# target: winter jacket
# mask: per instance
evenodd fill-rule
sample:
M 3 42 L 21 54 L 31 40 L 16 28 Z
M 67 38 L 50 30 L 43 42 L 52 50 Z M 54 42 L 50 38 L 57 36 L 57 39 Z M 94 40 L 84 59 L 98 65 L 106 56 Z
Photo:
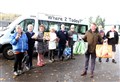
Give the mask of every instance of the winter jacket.
M 70 31 L 68 32 L 69 40 L 68 38 L 69 43 L 68 41 L 69 45 L 69 46 L 73 46 L 73 45 L 75 41 L 72 40 L 74 39 L 69 36 L 73 36 L 74 33 L 77 37 L 77 41 L 78 40 L 78 36 L 77 32 L 73 31 L 74 32 Z
M 26 32 L 26 33 L 28 40 L 28 49 L 32 49 L 31 48 L 33 49 L 35 43 L 35 39 L 30 38 L 36 33 L 33 32 L 29 33 L 31 32 Z
M 40 32 L 38 33 L 37 42 L 38 40 L 37 47 L 37 52 L 40 54 L 44 54 L 42 53 L 48 52 L 48 43 L 45 39 L 45 41 L 43 40 L 44 34 L 44 32 Z
M 106 37 L 108 40 L 108 44 L 112 45 L 113 44 L 118 44 L 119 38 L 118 34 L 115 30 L 113 33 L 114 33 L 112 38 L 111 36 L 110 38 L 110 33 L 113 31 L 108 31 L 106 35 Z
M 98 31 L 97 30 L 94 32 L 91 31 L 91 29 L 87 31 L 83 39 L 84 39 L 84 41 L 88 42 L 88 50 L 86 50 L 90 53 L 95 53 L 96 45 L 98 42 L 98 41 L 102 42 L 102 38 Z
M 66 43 L 67 40 L 68 42 L 68 32 L 67 31 L 63 31 L 61 30 L 57 32 L 57 36 L 60 40 L 59 41 L 59 45 L 65 45 Z
M 14 36 L 11 36 L 11 40 L 10 43 L 12 46 L 14 52 L 24 52 L 28 50 L 28 39 L 25 33 L 22 33 L 19 39 L 17 40 L 15 39 L 18 33 L 17 32 L 12 35 Z

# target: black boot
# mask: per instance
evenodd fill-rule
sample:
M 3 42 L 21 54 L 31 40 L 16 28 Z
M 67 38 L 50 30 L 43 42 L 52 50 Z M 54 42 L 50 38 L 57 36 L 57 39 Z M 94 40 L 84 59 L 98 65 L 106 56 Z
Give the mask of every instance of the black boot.
M 106 62 L 109 62 L 109 58 L 108 59 L 107 57 Z
M 100 57 L 99 60 L 100 64 L 102 61 Z
M 85 71 L 80 75 L 83 76 L 87 75 L 87 71 Z
M 113 60 L 112 58 L 112 63 L 116 63 L 115 64 L 117 63 L 114 58 Z

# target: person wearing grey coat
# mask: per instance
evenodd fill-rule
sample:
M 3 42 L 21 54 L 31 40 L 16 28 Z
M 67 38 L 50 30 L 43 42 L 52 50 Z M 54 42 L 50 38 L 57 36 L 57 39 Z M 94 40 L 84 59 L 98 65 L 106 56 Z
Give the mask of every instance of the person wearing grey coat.
M 73 51 L 73 47 L 74 43 L 78 40 L 78 35 L 76 31 L 75 30 L 75 26 L 73 25 L 71 25 L 70 30 L 68 32 L 68 38 L 69 36 L 68 41 L 69 47 L 71 47 L 71 59 L 76 59 L 72 56 L 74 56 Z
M 37 42 L 38 40 L 37 47 L 37 51 L 38 53 L 43 55 L 44 53 L 48 51 L 48 45 L 47 41 L 43 39 L 44 33 L 45 32 L 40 32 L 38 33 Z
M 37 37 L 36 35 L 32 37 L 37 40 L 35 41 L 38 41 L 37 44 L 37 50 L 38 54 L 37 59 L 38 60 L 37 63 L 38 66 L 44 66 L 45 65 L 44 60 L 44 55 L 48 50 L 48 43 L 47 42 L 48 38 L 44 37 L 44 33 L 45 27 L 44 25 L 40 25 L 39 28 L 39 32 Z

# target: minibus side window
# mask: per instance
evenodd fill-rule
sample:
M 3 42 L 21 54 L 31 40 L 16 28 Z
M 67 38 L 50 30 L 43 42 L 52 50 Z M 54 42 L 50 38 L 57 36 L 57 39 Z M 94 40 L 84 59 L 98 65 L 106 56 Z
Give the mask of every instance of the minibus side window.
M 78 29 L 77 27 L 78 33 L 83 34 L 85 34 L 88 29 L 87 25 L 79 25 Z
M 39 26 L 38 27 L 42 24 L 45 26 L 45 31 L 49 31 L 49 26 L 48 21 L 40 20 L 39 19 L 38 24 Z M 39 31 L 39 28 L 38 29 Z
M 61 23 L 57 22 L 50 21 L 49 24 L 49 30 L 52 26 L 57 32 L 60 28 Z
M 20 27 L 22 27 L 24 32 L 28 31 L 27 30 L 27 26 L 30 24 L 32 24 L 34 28 L 35 22 L 35 20 L 33 19 L 26 19 L 22 21 L 18 24 L 22 26 Z

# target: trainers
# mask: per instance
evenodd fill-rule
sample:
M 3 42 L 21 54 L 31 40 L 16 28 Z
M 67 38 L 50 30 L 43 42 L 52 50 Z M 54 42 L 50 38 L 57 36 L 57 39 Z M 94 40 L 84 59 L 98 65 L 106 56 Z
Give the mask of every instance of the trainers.
M 22 70 L 18 70 L 18 74 L 22 74 Z
M 14 75 L 17 76 L 18 76 L 18 74 L 15 70 Z
M 48 61 L 51 63 L 54 61 L 50 60 Z

